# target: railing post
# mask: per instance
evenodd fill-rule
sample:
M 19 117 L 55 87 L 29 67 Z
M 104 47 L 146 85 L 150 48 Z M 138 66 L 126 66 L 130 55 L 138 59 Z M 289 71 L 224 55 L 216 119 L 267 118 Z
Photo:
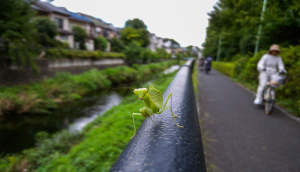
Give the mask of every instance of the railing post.
M 165 101 L 171 92 L 173 97 L 173 103 L 172 104 L 174 114 L 179 116 L 176 120 L 178 124 L 184 126 L 184 128 L 180 128 L 176 126 L 172 117 L 170 110 L 166 110 L 160 115 L 155 114 L 153 118 L 154 122 L 147 118 L 140 127 L 135 136 L 129 143 L 110 170 L 113 172 L 118 171 L 116 172 L 153 171 L 158 172 L 181 171 L 185 172 L 202 171 L 206 171 L 200 128 L 192 79 L 191 75 L 194 61 L 190 60 L 184 65 L 181 68 L 163 95 L 164 101 Z M 167 105 L 171 105 L 169 101 Z

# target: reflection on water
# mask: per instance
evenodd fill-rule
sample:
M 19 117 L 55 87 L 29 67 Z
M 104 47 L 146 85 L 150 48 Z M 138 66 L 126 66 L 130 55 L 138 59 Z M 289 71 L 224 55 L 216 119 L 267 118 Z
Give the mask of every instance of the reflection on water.
M 121 98 L 129 94 L 132 94 L 132 90 L 124 89 L 113 92 L 109 90 L 104 90 L 100 93 L 93 93 L 80 100 L 71 103 L 67 103 L 56 109 L 50 114 L 38 114 L 16 115 L 11 115 L 0 117 L 0 154 L 17 153 L 25 149 L 33 147 L 35 143 L 34 137 L 38 132 L 45 131 L 51 134 L 62 130 L 63 129 L 67 129 L 71 131 L 80 130 L 87 124 L 92 121 L 98 116 L 121 102 Z M 134 84 L 130 83 L 124 83 L 123 87 L 133 85 L 137 88 L 146 83 L 150 84 L 155 75 L 144 80 Z M 167 74 L 179 69 L 179 65 L 175 65 L 163 72 Z M 148 79 L 148 82 L 144 82 Z
M 10 116 L 6 116 L 0 119 L 0 154 L 12 153 L 19 152 L 23 150 L 34 146 L 35 142 L 34 138 L 36 134 L 41 131 L 45 131 L 49 133 L 54 133 L 64 129 L 77 130 L 81 130 L 86 124 L 94 119 L 99 115 L 103 113 L 112 107 L 119 104 L 121 101 L 121 96 L 113 92 L 108 91 L 105 93 L 96 93 L 73 103 L 65 104 L 48 115 L 42 114 L 16 115 Z
M 82 130 L 87 124 L 95 119 L 99 114 L 103 114 L 104 112 L 108 110 L 114 106 L 118 105 L 121 101 L 121 99 L 119 95 L 115 93 L 108 95 L 102 97 L 101 100 L 97 100 L 99 101 L 103 101 L 106 103 L 98 103 L 100 104 L 90 109 L 88 109 L 89 112 L 87 116 L 76 119 L 73 124 L 69 126 L 69 130 L 73 131 L 76 130 Z
M 173 72 L 179 69 L 181 67 L 178 65 L 174 65 L 172 66 L 168 69 L 163 72 L 164 74 L 168 74 Z

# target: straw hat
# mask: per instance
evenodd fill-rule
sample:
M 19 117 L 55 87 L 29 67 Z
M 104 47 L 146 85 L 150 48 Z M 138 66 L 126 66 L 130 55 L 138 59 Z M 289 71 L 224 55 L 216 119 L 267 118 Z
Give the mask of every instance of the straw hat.
M 278 51 L 280 54 L 281 52 L 279 45 L 275 44 L 271 45 L 271 46 L 269 50 L 269 53 L 273 51 Z

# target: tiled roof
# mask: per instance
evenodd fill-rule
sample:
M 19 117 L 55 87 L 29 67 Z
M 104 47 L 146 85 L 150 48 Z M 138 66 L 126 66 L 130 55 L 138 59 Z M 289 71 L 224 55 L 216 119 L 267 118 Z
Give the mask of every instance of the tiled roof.
M 83 13 L 79 13 L 79 15 L 83 16 L 91 20 L 94 24 L 104 28 L 108 28 L 107 24 L 101 20 L 102 19 L 96 18 L 94 17 Z
M 91 21 L 90 19 L 86 17 L 73 12 L 69 11 L 65 9 L 65 11 L 69 13 L 71 16 L 71 18 L 82 21 L 92 23 L 92 19 Z
M 51 4 L 51 3 L 39 1 L 38 1 L 33 5 L 32 6 L 33 8 L 40 11 L 47 12 L 54 12 L 65 15 L 69 16 L 69 13 L 68 13 L 64 10 Z

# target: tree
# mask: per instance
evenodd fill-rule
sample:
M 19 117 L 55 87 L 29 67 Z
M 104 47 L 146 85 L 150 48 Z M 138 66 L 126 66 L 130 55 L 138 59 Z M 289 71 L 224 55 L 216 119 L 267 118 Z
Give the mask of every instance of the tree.
M 123 41 L 119 39 L 114 37 L 114 38 L 111 39 L 111 51 L 116 52 L 120 52 L 124 49 L 124 45 Z
M 129 45 L 132 41 L 136 41 L 143 47 L 147 47 L 150 42 L 149 36 L 149 32 L 147 30 L 141 29 L 135 29 L 131 27 L 126 27 L 128 28 L 124 28 L 121 32 L 121 39 L 124 43 L 125 45 Z
M 95 38 L 94 41 L 95 50 L 98 50 L 105 51 L 106 47 L 107 49 L 108 42 L 105 37 L 101 36 L 99 36 Z
M 55 37 L 58 33 L 57 27 L 56 24 L 47 17 L 36 17 L 34 20 L 34 25 L 37 30 L 38 34 L 37 38 L 37 42 L 42 45 L 46 47 L 51 47 L 55 46 Z
M 144 20 L 137 19 L 139 18 L 135 18 L 132 20 L 127 20 L 125 24 L 125 27 L 131 27 L 135 29 L 142 29 L 147 30 L 147 27 L 143 21 Z
M 74 34 L 74 38 L 75 42 L 78 42 L 79 44 L 79 49 L 84 50 L 86 49 L 85 42 L 85 40 L 88 36 L 87 32 L 86 31 L 86 30 L 79 26 L 73 26 L 72 31 Z
M 123 51 L 124 55 L 125 54 L 127 61 L 130 65 L 133 63 L 137 63 L 138 61 L 142 59 L 143 55 L 144 49 L 137 41 L 133 41 L 132 42 L 131 41 L 127 47 L 126 45 L 124 50 Z
M 222 51 L 221 56 L 223 60 L 230 60 L 237 54 L 245 55 L 252 54 L 254 51 L 257 33 L 259 25 L 262 24 L 262 32 L 260 42 L 260 49 L 268 49 L 270 45 L 276 43 L 285 46 L 299 44 L 300 36 L 298 33 L 300 29 L 300 20 L 299 22 L 300 14 L 300 3 L 296 0 L 268 0 L 263 22 L 260 20 L 263 1 L 241 0 L 231 1 L 233 0 L 220 0 L 212 12 L 209 13 L 209 25 L 207 30 L 205 43 L 203 45 L 204 49 L 203 54 L 210 54 L 216 58 L 219 40 L 222 39 L 221 44 Z
M 19 0 L 2 0 L 0 7 L 0 44 L 2 44 L 0 50 L 1 50 L 0 54 L 3 55 L 9 56 L 13 63 L 21 65 L 27 65 L 31 63 L 32 54 L 34 51 L 35 44 L 33 39 L 36 34 L 36 30 L 31 20 L 34 15 L 30 7 L 31 1 Z
M 149 45 L 150 41 L 149 36 L 149 32 L 147 29 L 147 27 L 142 20 L 138 19 L 134 19 L 132 20 L 127 20 L 125 24 L 125 28 L 121 31 L 121 39 L 124 43 L 125 45 L 129 45 L 132 41 L 136 41 L 140 43 L 141 46 L 145 48 L 146 47 Z

